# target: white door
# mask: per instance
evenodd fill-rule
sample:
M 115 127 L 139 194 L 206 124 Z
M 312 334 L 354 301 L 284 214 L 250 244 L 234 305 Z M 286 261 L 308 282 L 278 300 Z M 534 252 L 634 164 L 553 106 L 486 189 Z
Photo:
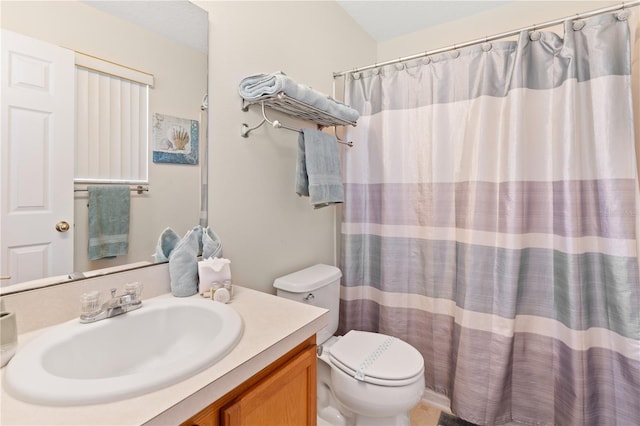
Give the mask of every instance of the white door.
M 1 102 L 0 199 L 0 237 L 1 255 L 0 272 L 2 287 L 12 284 L 55 275 L 67 274 L 73 271 L 73 184 L 75 127 L 74 122 L 75 85 L 74 80 L 74 52 L 9 31 L 2 30 L 0 42 L 2 51 L 0 77 Z

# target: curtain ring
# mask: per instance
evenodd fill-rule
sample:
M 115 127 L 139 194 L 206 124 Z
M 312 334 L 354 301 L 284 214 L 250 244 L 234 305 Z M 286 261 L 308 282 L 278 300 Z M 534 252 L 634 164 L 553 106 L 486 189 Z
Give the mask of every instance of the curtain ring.
M 585 22 L 583 21 L 575 21 L 572 23 L 572 27 L 574 31 L 580 31 L 585 26 Z
M 630 13 L 629 10 L 624 8 L 624 5 L 622 9 L 616 16 L 616 18 L 620 21 L 626 21 L 628 18 Z
M 491 50 L 492 48 L 492 44 L 488 42 L 488 36 L 485 36 L 484 39 L 484 43 L 482 44 L 482 48 L 484 52 L 487 52 Z
M 460 52 L 457 49 L 457 45 L 455 44 L 453 45 L 453 49 L 450 53 L 450 56 L 453 58 L 458 58 L 460 56 Z

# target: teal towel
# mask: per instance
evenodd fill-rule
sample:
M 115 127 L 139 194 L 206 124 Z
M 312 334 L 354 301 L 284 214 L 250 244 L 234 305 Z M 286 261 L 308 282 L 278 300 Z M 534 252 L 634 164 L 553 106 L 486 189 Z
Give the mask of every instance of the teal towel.
M 298 142 L 298 156 L 296 174 L 296 193 L 301 196 L 308 196 L 312 205 L 315 209 L 344 202 L 344 193 L 341 170 L 340 156 L 335 136 L 314 129 L 306 128 L 301 131 Z
M 170 284 L 172 294 L 177 297 L 187 297 L 196 294 L 198 290 L 198 278 L 197 255 L 199 248 L 198 234 L 191 229 L 176 245 L 169 255 L 169 262 Z
M 203 231 L 202 240 L 202 258 L 207 259 L 213 257 L 221 257 L 222 253 L 222 243 L 220 239 L 210 227 L 206 227 Z
M 198 249 L 197 256 L 202 256 L 203 250 L 203 236 L 204 228 L 200 225 L 196 225 L 192 230 L 196 235 L 199 245 Z
M 220 239 L 210 227 L 203 228 L 201 225 L 197 225 L 191 230 L 195 235 L 195 237 L 198 242 L 198 248 L 196 256 L 203 256 L 204 258 L 215 257 L 220 257 L 222 252 L 222 244 Z M 173 250 L 181 240 L 181 237 L 168 226 L 161 234 L 158 240 L 155 253 L 153 256 L 156 263 L 168 261 Z
M 154 259 L 156 263 L 168 261 L 171 253 L 177 244 L 181 239 L 179 235 L 168 226 L 161 234 L 158 241 L 155 254 L 154 255 Z
M 93 260 L 127 254 L 128 250 L 128 242 L 130 211 L 130 188 L 126 185 L 117 185 L 109 186 L 101 185 L 99 186 L 88 186 L 89 200 L 89 259 Z

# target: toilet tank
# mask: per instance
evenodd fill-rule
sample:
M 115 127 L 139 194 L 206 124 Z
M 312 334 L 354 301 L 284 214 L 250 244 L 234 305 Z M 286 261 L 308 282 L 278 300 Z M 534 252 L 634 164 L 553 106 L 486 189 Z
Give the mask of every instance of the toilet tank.
M 318 264 L 275 279 L 274 286 L 277 290 L 277 296 L 283 297 L 329 310 L 329 320 L 328 325 L 317 333 L 317 344 L 321 344 L 334 334 L 338 328 L 341 272 L 337 267 L 323 264 Z

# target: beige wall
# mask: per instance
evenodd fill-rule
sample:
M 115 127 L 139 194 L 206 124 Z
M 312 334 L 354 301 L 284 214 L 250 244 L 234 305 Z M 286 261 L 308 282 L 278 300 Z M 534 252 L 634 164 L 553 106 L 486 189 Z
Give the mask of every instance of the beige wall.
M 306 1 L 284 2 L 258 1 L 195 1 L 210 14 L 210 87 L 209 91 L 211 126 L 209 197 L 209 222 L 223 240 L 223 252 L 232 262 L 232 274 L 235 281 L 261 291 L 272 292 L 273 278 L 316 263 L 334 263 L 334 207 L 313 210 L 306 198 L 299 198 L 294 192 L 294 182 L 297 147 L 297 134 L 283 129 L 274 129 L 267 125 L 255 131 L 246 140 L 240 136 L 241 123 L 245 122 L 252 126 L 262 119 L 256 106 L 248 112 L 241 111 L 241 101 L 236 88 L 243 77 L 256 73 L 267 73 L 280 70 L 296 80 L 328 94 L 332 92 L 332 72 L 371 62 L 375 59 L 376 44 L 369 36 L 356 26 L 349 16 L 333 1 Z M 269 115 L 292 127 L 314 126 L 268 110 Z M 367 149 L 356 141 L 356 149 Z
M 155 86 L 150 92 L 150 111 L 199 121 L 201 98 L 207 90 L 207 55 L 119 19 L 76 1 L 2 1 L 2 27 L 38 39 L 66 48 L 84 53 L 154 74 Z M 74 268 L 77 272 L 143 260 L 150 261 L 158 238 L 163 229 L 170 226 L 182 235 L 189 229 L 198 224 L 200 204 L 200 167 L 193 165 L 153 164 L 150 156 L 149 171 L 150 193 L 140 196 L 132 192 L 129 255 L 90 262 L 87 257 L 88 225 L 87 193 L 77 193 L 75 203 L 75 251 Z
M 613 1 L 569 1 L 522 0 L 507 2 L 503 5 L 479 14 L 473 15 L 379 43 L 377 54 L 377 61 L 381 62 L 440 48 L 518 29 L 558 19 L 620 3 Z

